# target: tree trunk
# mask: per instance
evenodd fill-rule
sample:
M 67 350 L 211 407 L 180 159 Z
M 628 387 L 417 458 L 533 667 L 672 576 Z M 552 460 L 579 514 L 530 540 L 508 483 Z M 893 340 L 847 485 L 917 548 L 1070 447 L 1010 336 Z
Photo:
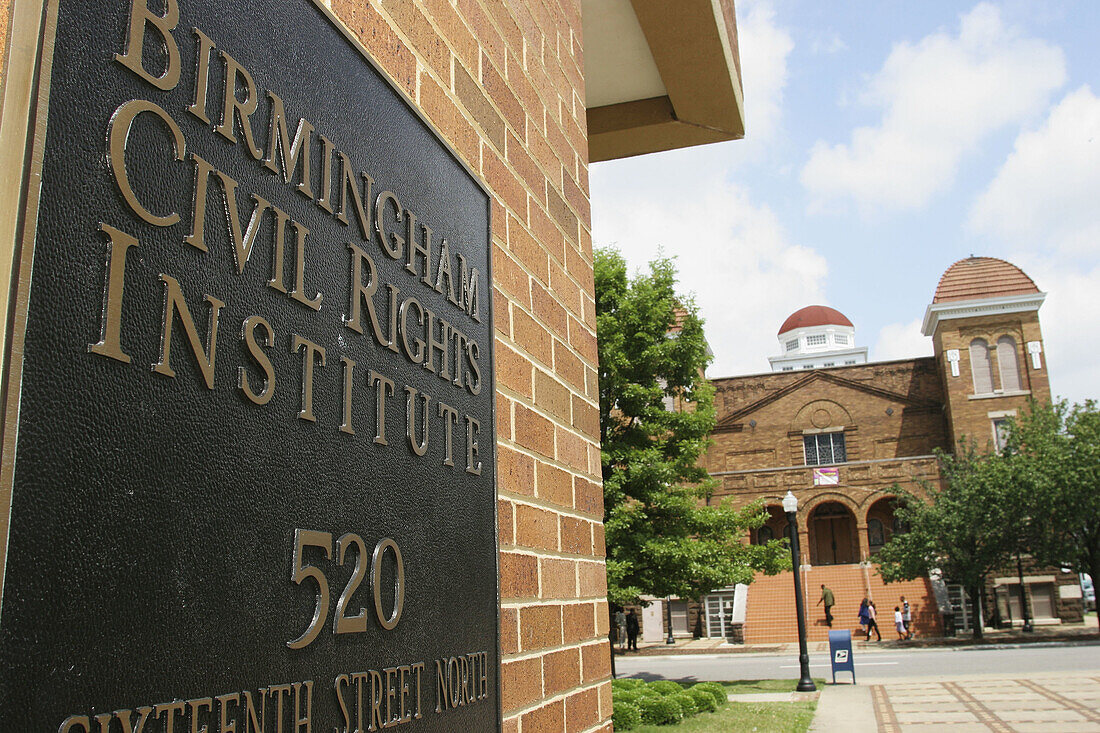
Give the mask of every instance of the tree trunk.
M 982 584 L 978 584 L 972 588 L 968 589 L 974 608 L 974 615 L 972 619 L 972 628 L 973 638 L 979 640 L 984 639 L 984 620 L 982 610 Z

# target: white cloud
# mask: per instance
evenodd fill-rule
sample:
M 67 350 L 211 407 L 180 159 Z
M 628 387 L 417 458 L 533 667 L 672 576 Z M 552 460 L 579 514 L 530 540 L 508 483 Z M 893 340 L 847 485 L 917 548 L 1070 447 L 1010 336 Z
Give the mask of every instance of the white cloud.
M 907 323 L 894 323 L 884 326 L 880 331 L 875 345 L 870 354 L 870 358 L 875 361 L 884 361 L 896 359 L 903 359 L 927 356 L 931 356 L 933 352 L 931 339 L 921 333 L 922 318 L 917 318 Z
M 881 69 L 870 80 L 860 101 L 883 110 L 878 125 L 856 128 L 847 144 L 815 143 L 800 180 L 814 198 L 812 207 L 824 209 L 833 201 L 851 198 L 862 210 L 919 208 L 952 183 L 962 158 L 989 135 L 1009 124 L 1021 122 L 1045 103 L 1049 94 L 1063 84 L 1067 74 L 1062 50 L 1044 41 L 1023 36 L 1018 29 L 1004 26 L 998 8 L 983 2 L 961 18 L 957 34 L 939 30 L 915 43 L 896 43 Z
M 1069 94 L 1053 109 L 1045 123 L 1037 130 L 1021 134 L 1016 140 L 1014 149 L 989 186 L 977 199 L 970 211 L 969 224 L 973 230 L 1021 247 L 1051 251 L 1065 255 L 1096 253 L 1100 246 L 1100 221 L 1097 198 L 1100 193 L 1100 100 L 1086 85 Z
M 699 193 L 681 190 L 656 202 L 641 196 L 622 196 L 613 201 L 605 200 L 594 210 L 594 238 L 597 246 L 615 245 L 623 252 L 634 271 L 645 266 L 663 248 L 665 255 L 677 257 L 681 293 L 693 292 L 706 323 L 705 332 L 716 358 L 708 372 L 709 377 L 768 371 L 767 356 L 779 353 L 776 332 L 787 315 L 810 302 L 822 302 L 823 283 L 827 270 L 826 260 L 811 249 L 790 243 L 777 217 L 768 207 L 755 204 L 742 186 L 716 181 L 699 181 Z
M 795 45 L 787 30 L 776 25 L 774 7 L 770 1 L 756 0 L 739 4 L 738 34 L 746 113 L 746 140 L 759 142 L 771 138 L 781 121 L 783 93 L 787 80 L 787 58 Z
M 995 252 L 998 247 L 1015 264 L 1021 267 L 1048 296 L 1039 314 L 1054 394 L 1076 401 L 1100 397 L 1096 379 L 1096 365 L 1100 360 L 1100 346 L 1093 335 L 1100 332 L 1100 208 L 1096 205 L 1100 185 L 1100 100 L 1086 85 L 1068 94 L 1051 110 L 1049 116 L 1037 129 L 1019 134 L 1012 151 L 985 191 L 978 195 L 970 211 L 969 226 L 974 233 L 986 236 Z

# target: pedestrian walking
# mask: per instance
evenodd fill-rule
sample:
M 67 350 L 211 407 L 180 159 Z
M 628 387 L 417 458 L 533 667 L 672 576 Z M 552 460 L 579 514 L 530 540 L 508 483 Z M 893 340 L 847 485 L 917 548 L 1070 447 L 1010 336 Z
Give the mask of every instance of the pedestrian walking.
M 912 629 L 911 621 L 912 620 L 910 604 L 903 595 L 900 600 L 902 604 L 902 615 L 907 639 L 912 639 L 914 635 Z
M 835 598 L 832 590 L 821 584 L 821 589 L 822 593 L 817 605 L 824 604 L 824 609 L 826 625 L 831 628 L 833 619 L 832 608 L 835 604 Z
M 617 635 L 618 646 L 620 651 L 625 649 L 627 641 L 627 635 L 626 631 L 627 625 L 626 615 L 620 607 L 615 613 L 615 620 Z
M 872 600 L 868 602 L 868 624 L 867 639 L 869 642 L 872 630 L 876 636 L 876 641 L 881 641 L 881 637 L 877 623 L 877 610 L 874 601 Z
M 626 631 L 628 642 L 628 651 L 638 651 L 637 640 L 639 632 L 639 622 L 635 612 L 632 608 L 626 616 Z
M 904 640 L 907 638 L 907 634 L 900 606 L 895 606 L 894 618 L 895 624 L 898 635 L 898 640 Z
M 870 637 L 868 625 L 870 617 L 869 610 L 869 600 L 865 597 L 861 602 L 858 614 L 859 621 L 861 628 L 861 632 L 864 633 L 868 642 Z

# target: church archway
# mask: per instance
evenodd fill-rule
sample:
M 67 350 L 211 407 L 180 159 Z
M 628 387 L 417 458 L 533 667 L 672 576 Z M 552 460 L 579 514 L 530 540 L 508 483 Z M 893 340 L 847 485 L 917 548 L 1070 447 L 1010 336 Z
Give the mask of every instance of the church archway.
M 855 516 L 849 508 L 840 502 L 829 501 L 819 504 L 811 511 L 808 524 L 811 564 L 816 566 L 854 563 L 858 561 L 858 540 Z
M 895 513 L 896 497 L 886 496 L 877 500 L 869 506 L 866 513 L 867 523 L 867 537 L 869 552 L 873 555 L 879 551 L 890 540 L 897 529 L 898 521 Z

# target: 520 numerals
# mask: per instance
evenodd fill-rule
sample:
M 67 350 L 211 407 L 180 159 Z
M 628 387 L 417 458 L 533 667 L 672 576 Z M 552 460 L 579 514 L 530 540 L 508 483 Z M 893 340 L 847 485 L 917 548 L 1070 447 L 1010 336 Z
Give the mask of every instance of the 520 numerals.
M 370 583 L 376 619 L 383 629 L 392 630 L 400 620 L 405 594 L 404 570 L 401 552 L 394 539 L 382 538 L 375 546 L 369 561 Z M 286 643 L 290 649 L 301 649 L 313 642 L 320 633 L 329 612 L 330 600 L 329 584 L 322 570 L 304 561 L 303 551 L 306 546 L 322 548 L 327 559 L 333 559 L 333 537 L 331 532 L 295 529 L 291 581 L 300 585 L 309 577 L 317 584 L 318 594 L 313 618 L 301 636 Z M 366 564 L 367 549 L 363 539 L 355 533 L 345 533 L 336 540 L 336 560 L 338 565 L 344 565 L 350 547 L 355 549 L 355 565 L 347 584 L 337 601 L 332 630 L 337 634 L 366 632 L 367 626 L 367 609 L 362 607 L 353 615 L 348 615 L 348 606 L 369 570 Z M 393 611 L 388 614 L 383 610 L 382 589 L 382 561 L 387 550 L 392 550 L 396 563 Z

